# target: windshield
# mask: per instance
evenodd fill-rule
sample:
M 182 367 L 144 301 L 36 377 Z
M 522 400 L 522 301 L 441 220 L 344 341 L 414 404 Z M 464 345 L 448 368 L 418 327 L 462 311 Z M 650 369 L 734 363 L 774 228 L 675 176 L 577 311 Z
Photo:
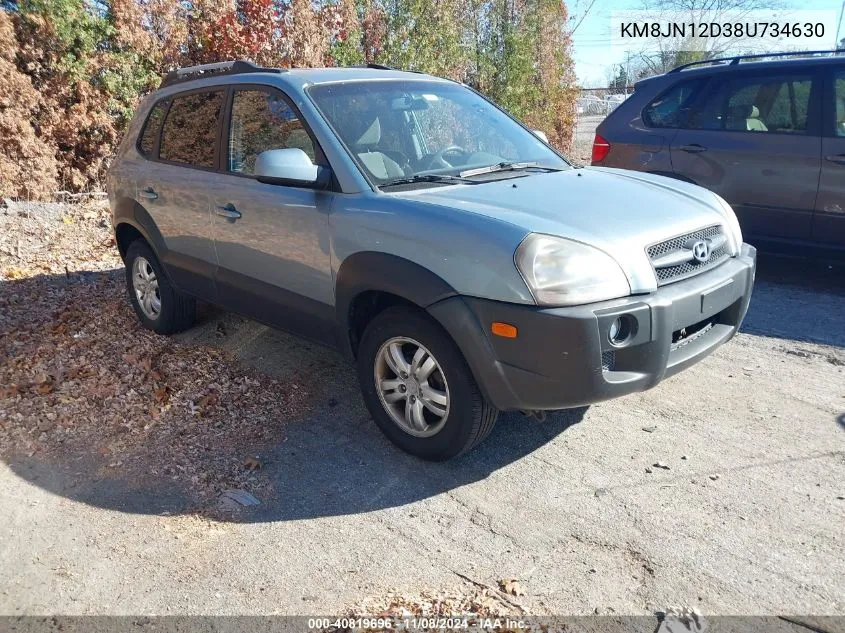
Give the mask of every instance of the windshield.
M 512 177 L 515 169 L 565 169 L 569 165 L 538 138 L 492 104 L 472 91 L 457 84 L 430 81 L 378 80 L 319 85 L 310 87 L 308 94 L 367 176 L 377 186 L 421 181 L 418 185 L 451 184 L 472 179 L 490 180 L 499 177 Z M 473 170 L 492 166 L 498 167 L 477 175 Z M 450 179 L 436 176 L 456 176 Z

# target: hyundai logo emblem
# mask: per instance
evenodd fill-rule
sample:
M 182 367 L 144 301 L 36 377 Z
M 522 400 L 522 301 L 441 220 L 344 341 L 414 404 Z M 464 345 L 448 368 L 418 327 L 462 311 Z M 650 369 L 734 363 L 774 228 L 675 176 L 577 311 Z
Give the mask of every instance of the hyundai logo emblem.
M 711 252 L 710 246 L 707 241 L 699 240 L 692 244 L 691 248 L 693 257 L 698 263 L 705 263 L 710 258 Z

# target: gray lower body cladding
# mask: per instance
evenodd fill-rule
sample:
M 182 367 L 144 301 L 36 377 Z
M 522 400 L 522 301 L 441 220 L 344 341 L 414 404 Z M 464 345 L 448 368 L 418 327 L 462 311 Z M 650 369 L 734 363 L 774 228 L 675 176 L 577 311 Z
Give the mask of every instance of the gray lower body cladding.
M 705 357 L 737 332 L 748 309 L 756 265 L 756 249 L 744 243 L 741 254 L 700 275 L 662 287 L 651 294 L 581 306 L 562 308 L 543 308 L 497 302 L 469 297 L 451 297 L 429 307 L 429 311 L 448 330 L 465 356 L 482 390 L 499 409 L 549 410 L 581 406 L 647 389 Z M 492 335 L 490 326 L 495 320 L 517 326 L 518 336 L 512 339 Z M 616 344 L 610 341 L 611 326 L 621 317 L 627 337 Z

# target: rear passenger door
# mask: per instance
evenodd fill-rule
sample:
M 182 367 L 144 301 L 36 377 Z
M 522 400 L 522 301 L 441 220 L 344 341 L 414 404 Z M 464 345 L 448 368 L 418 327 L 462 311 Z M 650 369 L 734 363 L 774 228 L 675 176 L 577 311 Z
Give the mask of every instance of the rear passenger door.
M 822 162 L 820 183 L 813 226 L 813 240 L 845 247 L 845 66 L 831 70 L 827 78 L 824 102 L 824 119 L 822 145 Z
M 171 278 L 180 289 L 198 297 L 215 300 L 213 277 L 217 262 L 213 239 L 210 206 L 210 191 L 214 182 L 225 89 L 185 92 L 163 101 L 161 110 L 153 109 L 154 115 L 164 117 L 160 136 L 148 150 L 150 160 L 138 181 L 137 198 L 151 216 L 166 248 L 159 254 Z
M 809 239 L 820 173 L 821 147 L 819 127 L 821 81 L 813 69 L 785 73 L 737 72 L 716 74 L 692 109 L 684 127 L 678 131 L 671 144 L 671 158 L 674 172 L 687 177 L 721 195 L 735 210 L 746 235 L 767 238 Z
M 269 324 L 329 343 L 334 343 L 334 294 L 330 263 L 328 216 L 334 193 L 325 190 L 262 183 L 255 180 L 254 169 L 257 156 L 268 149 L 301 148 L 315 164 L 326 165 L 325 157 L 292 102 L 276 88 L 240 85 L 231 89 L 224 133 L 226 151 L 222 159 L 222 170 L 212 188 L 215 240 L 219 263 L 216 281 L 221 305 Z

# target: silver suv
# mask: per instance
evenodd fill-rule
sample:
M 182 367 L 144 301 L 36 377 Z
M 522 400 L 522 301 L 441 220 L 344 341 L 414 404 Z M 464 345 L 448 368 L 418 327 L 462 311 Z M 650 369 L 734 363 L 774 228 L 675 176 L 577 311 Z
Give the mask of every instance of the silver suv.
M 696 362 L 735 334 L 747 310 L 754 278 L 755 250 L 743 242 L 734 211 L 718 196 L 699 187 L 657 176 L 604 168 L 576 168 L 529 129 L 473 90 L 451 81 L 378 67 L 287 70 L 260 68 L 244 61 L 177 70 L 142 104 L 110 169 L 108 187 L 118 248 L 125 262 L 131 303 L 144 326 L 165 335 L 191 326 L 198 298 L 344 350 L 356 362 L 364 399 L 377 425 L 399 447 L 424 459 L 444 460 L 471 449 L 488 435 L 501 409 L 538 412 L 582 405 L 645 389 Z

